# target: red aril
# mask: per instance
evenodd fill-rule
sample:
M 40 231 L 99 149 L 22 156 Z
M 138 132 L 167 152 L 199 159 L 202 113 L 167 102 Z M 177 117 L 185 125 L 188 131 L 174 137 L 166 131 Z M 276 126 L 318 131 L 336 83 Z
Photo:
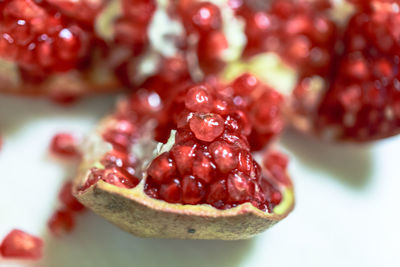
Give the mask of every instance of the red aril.
M 43 241 L 39 238 L 18 229 L 14 229 L 4 238 L 0 245 L 0 255 L 4 258 L 8 258 L 26 260 L 24 259 L 34 260 L 39 260 L 42 256 L 43 245 Z
M 84 210 L 85 208 L 72 194 L 72 186 L 73 186 L 71 181 L 67 181 L 62 187 L 59 193 L 58 197 L 61 202 L 67 209 L 75 212 L 79 212 Z
M 75 215 L 69 210 L 60 209 L 60 210 L 55 211 L 48 221 L 48 226 L 53 236 L 59 237 L 63 236 L 63 235 L 71 232 L 75 227 Z
M 54 136 L 53 137 L 50 144 L 50 152 L 54 154 L 55 155 L 63 157 L 78 157 L 80 156 L 80 152 L 78 148 L 78 139 L 71 134 L 67 133 L 59 133 Z

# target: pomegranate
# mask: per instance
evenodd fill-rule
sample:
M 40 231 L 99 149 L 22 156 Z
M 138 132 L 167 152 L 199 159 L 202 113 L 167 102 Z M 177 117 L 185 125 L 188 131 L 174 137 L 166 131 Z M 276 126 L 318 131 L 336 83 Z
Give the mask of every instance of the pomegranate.
M 1 92 L 18 93 L 29 95 L 49 95 L 51 99 L 58 103 L 70 103 L 81 95 L 93 92 L 106 92 L 120 90 L 125 77 L 133 72 L 126 69 L 137 64 L 138 59 L 145 51 L 148 45 L 147 29 L 151 21 L 155 8 L 155 2 L 150 0 L 122 1 L 123 10 L 111 18 L 106 11 L 109 5 L 115 7 L 114 1 L 101 0 L 95 1 L 82 0 L 78 1 L 60 0 L 37 1 L 27 0 L 14 0 L 0 3 L 1 10 L 0 17 L 0 80 L 2 81 Z
M 37 260 L 42 257 L 43 241 L 39 238 L 17 229 L 14 229 L 5 237 L 0 245 L 0 254 L 3 258 L 22 259 Z
M 316 95 L 309 80 L 303 81 L 294 92 L 297 101 L 295 108 L 297 113 L 294 121 L 298 124 L 306 125 L 306 130 L 313 131 L 324 137 L 360 142 L 370 141 L 394 135 L 400 133 L 400 118 L 398 110 L 400 103 L 400 91 L 399 56 L 400 50 L 399 41 L 400 35 L 394 26 L 400 19 L 398 8 L 392 8 L 400 5 L 395 1 L 372 1 L 361 5 L 360 9 L 351 17 L 347 26 L 344 31 L 343 44 L 343 51 L 338 52 L 337 59 L 326 82 L 320 85 Z
M 265 166 L 261 166 L 256 162 L 249 139 L 253 126 L 249 107 L 241 101 L 234 101 L 236 90 L 252 90 L 244 86 L 224 85 L 212 78 L 198 84 L 188 81 L 182 86 L 169 87 L 169 95 L 161 99 L 157 93 L 149 88 L 143 88 L 128 99 L 119 104 L 116 112 L 102 122 L 97 132 L 86 146 L 82 164 L 78 176 L 75 181 L 74 192 L 77 198 L 85 205 L 127 231 L 139 236 L 150 237 L 207 239 L 239 239 L 248 238 L 266 229 L 286 216 L 293 207 L 292 185 L 286 173 L 287 162 L 285 163 L 282 156 L 270 157 Z M 266 88 L 256 82 L 260 93 Z M 265 139 L 264 144 L 268 143 L 270 139 Z

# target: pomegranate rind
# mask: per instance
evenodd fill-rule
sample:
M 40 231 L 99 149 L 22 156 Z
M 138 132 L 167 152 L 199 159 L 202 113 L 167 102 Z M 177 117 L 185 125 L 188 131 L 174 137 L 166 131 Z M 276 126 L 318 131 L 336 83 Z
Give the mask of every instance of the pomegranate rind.
M 125 189 L 100 181 L 84 192 L 75 191 L 75 195 L 79 201 L 92 210 L 126 231 L 140 237 L 183 239 L 204 239 L 237 240 L 250 238 L 266 230 L 287 216 L 294 206 L 293 188 L 286 188 L 283 194 L 284 198 L 283 202 L 274 208 L 274 213 L 271 214 L 258 209 L 248 202 L 227 210 L 219 210 L 209 205 L 193 205 L 173 204 L 147 196 L 143 191 L 144 179 L 135 189 Z
M 188 205 L 169 203 L 165 201 L 152 198 L 143 192 L 146 181 L 145 176 L 136 187 L 132 189 L 121 188 L 100 180 L 85 190 L 80 190 L 88 179 L 90 173 L 90 169 L 94 167 L 103 168 L 100 159 L 112 147 L 107 143 L 99 135 L 113 117 L 108 117 L 101 123 L 96 133 L 88 141 L 78 174 L 74 180 L 73 193 L 78 200 L 85 206 L 127 232 L 139 237 L 181 239 L 204 239 L 237 240 L 250 238 L 266 230 L 287 216 L 294 209 L 294 195 L 293 186 L 280 187 L 283 197 L 281 203 L 275 207 L 272 213 L 265 212 L 255 207 L 250 203 L 244 203 L 233 208 L 225 210 L 217 209 L 208 204 Z

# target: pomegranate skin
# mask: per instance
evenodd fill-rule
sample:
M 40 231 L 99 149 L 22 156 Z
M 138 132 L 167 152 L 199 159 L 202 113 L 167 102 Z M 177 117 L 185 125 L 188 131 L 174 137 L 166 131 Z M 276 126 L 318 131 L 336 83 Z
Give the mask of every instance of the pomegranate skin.
M 127 232 L 140 237 L 151 238 L 235 240 L 248 239 L 266 230 L 289 215 L 295 205 L 293 185 L 290 183 L 286 185 L 278 184 L 283 197 L 279 205 L 275 207 L 271 213 L 260 210 L 251 203 L 247 202 L 225 210 L 218 209 L 208 204 L 191 205 L 176 203 L 170 203 L 152 197 L 145 193 L 144 187 L 146 183 L 147 177 L 143 178 L 137 186 L 131 189 L 119 187 L 105 182 L 101 179 L 86 186 L 91 174 L 91 168 L 97 164 L 109 147 L 99 136 L 114 118 L 110 116 L 103 120 L 96 132 L 97 137 L 89 138 L 78 173 L 73 182 L 73 195 L 85 206 Z
M 227 210 L 219 210 L 208 205 L 191 205 L 173 204 L 147 196 L 143 191 L 143 183 L 139 184 L 134 190 L 128 190 L 115 187 L 102 181 L 100 181 L 84 192 L 75 191 L 76 197 L 86 206 L 124 230 L 136 236 L 151 238 L 196 239 L 238 240 L 250 238 L 266 230 L 284 218 L 292 211 L 294 204 L 292 187 L 288 187 L 284 193 L 285 201 L 276 207 L 273 214 L 266 213 L 258 209 L 248 202 Z

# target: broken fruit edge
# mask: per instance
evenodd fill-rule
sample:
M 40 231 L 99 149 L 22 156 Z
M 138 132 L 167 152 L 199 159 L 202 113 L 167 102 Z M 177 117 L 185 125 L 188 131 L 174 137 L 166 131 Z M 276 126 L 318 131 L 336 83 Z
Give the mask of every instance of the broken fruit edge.
M 288 215 L 294 206 L 294 200 L 292 187 L 286 188 L 283 193 L 284 199 L 281 204 L 275 207 L 273 214 L 261 211 L 248 202 L 227 210 L 219 210 L 207 204 L 195 205 L 172 204 L 162 200 L 153 199 L 145 194 L 143 189 L 145 177 L 135 189 L 120 188 L 102 181 L 101 180 L 86 190 L 81 192 L 75 191 L 75 196 L 86 206 L 90 208 L 96 213 L 106 218 L 124 230 L 140 237 L 168 238 L 179 239 L 208 239 L 233 240 L 246 239 L 264 231 Z

